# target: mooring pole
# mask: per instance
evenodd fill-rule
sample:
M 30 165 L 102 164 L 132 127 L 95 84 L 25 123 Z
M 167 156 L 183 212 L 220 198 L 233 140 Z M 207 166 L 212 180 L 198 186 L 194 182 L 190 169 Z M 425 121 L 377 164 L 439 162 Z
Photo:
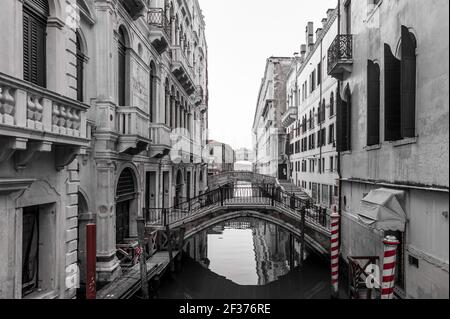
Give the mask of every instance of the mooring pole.
M 92 299 L 96 299 L 96 224 L 88 224 L 86 227 L 86 262 L 87 266 L 86 271 L 86 299 L 90 300 Z
M 340 220 L 340 216 L 336 211 L 331 214 L 331 272 L 332 298 L 338 298 L 339 292 L 338 288 L 339 278 L 339 256 L 340 250 L 339 252 L 340 247 L 339 232 Z
M 305 241 L 305 224 L 306 208 L 304 205 L 301 210 L 301 232 L 300 245 L 301 243 L 300 250 L 300 265 L 302 268 L 304 259 Z
M 142 299 L 149 299 L 149 290 L 147 278 L 147 264 L 146 260 L 145 239 L 145 218 L 137 218 L 138 234 L 138 239 L 140 254 L 139 259 L 140 265 L 141 287 Z
M 382 279 L 382 286 L 381 299 L 393 299 L 394 295 L 395 278 L 396 270 L 397 253 L 400 242 L 395 236 L 388 236 L 383 240 L 384 248 L 383 270 Z
M 171 233 L 169 225 L 166 225 L 167 246 L 167 247 L 169 255 L 169 261 L 170 269 L 172 273 L 175 271 L 174 266 L 173 254 L 172 247 L 172 242 Z

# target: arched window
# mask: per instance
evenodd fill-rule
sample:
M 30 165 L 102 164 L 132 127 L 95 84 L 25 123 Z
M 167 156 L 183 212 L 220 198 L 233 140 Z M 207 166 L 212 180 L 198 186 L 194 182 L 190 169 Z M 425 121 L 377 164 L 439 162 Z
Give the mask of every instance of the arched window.
M 150 121 L 153 123 L 157 122 L 156 121 L 156 67 L 152 60 L 150 64 L 150 69 L 149 98 L 149 103 Z
M 380 143 L 380 69 L 379 65 L 368 59 L 367 74 L 367 93 L 367 146 L 371 146 L 376 145 Z
M 42 87 L 46 87 L 46 37 L 47 19 L 49 15 L 49 6 L 47 0 L 25 0 L 23 6 L 23 58 L 24 80 L 33 83 Z
M 407 138 L 415 137 L 416 130 L 415 126 L 416 118 L 416 57 L 417 41 L 413 33 L 411 33 L 408 27 L 402 25 L 401 30 L 400 56 L 400 60 L 394 55 L 390 46 L 385 43 L 385 141 L 395 141 Z
M 118 102 L 119 106 L 125 106 L 126 102 L 126 97 L 125 99 L 126 93 L 126 41 L 125 32 L 122 27 L 119 28 L 118 51 Z
M 84 63 L 85 57 L 82 46 L 81 37 L 81 36 L 78 30 L 76 33 L 76 60 L 77 82 L 77 100 L 81 102 L 85 101 L 84 100 Z
M 331 92 L 330 99 L 330 117 L 334 116 L 334 102 L 335 104 L 334 96 L 334 92 Z

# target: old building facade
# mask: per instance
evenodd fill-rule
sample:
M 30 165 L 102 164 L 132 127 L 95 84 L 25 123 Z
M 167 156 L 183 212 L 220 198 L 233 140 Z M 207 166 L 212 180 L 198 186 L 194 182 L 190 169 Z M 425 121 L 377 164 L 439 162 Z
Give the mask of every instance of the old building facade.
M 306 44 L 301 46 L 301 55 L 295 59 L 295 66 L 291 68 L 287 83 L 287 110 L 283 116 L 282 121 L 289 137 L 289 146 L 290 178 L 294 184 L 302 189 L 319 205 L 329 210 L 337 203 L 337 180 L 336 123 L 336 110 L 335 101 L 337 82 L 333 77 L 328 76 L 326 68 L 327 50 L 337 34 L 337 10 L 331 8 L 327 13 L 327 17 L 322 20 L 322 26 L 316 30 L 314 35 L 313 22 L 309 22 L 306 28 Z
M 0 78 L 0 136 L 2 140 L 0 172 L 0 183 L 2 255 L 0 269 L 0 297 L 27 298 L 71 298 L 75 296 L 76 281 L 80 280 L 83 286 L 85 259 L 85 227 L 87 223 L 97 223 L 97 278 L 99 282 L 109 282 L 121 274 L 120 259 L 116 253 L 117 244 L 133 244 L 137 235 L 136 219 L 143 216 L 143 209 L 171 207 L 179 198 L 193 197 L 207 189 L 207 164 L 203 153 L 206 143 L 208 101 L 207 78 L 207 46 L 204 32 L 205 25 L 198 1 L 136 0 L 132 1 L 110 0 L 9 0 L 2 6 L 0 36 L 1 41 Z
M 288 57 L 272 57 L 267 59 L 266 66 L 258 97 L 252 129 L 252 133 L 254 148 L 254 169 L 256 173 L 277 177 L 282 180 L 287 180 L 288 171 L 288 164 L 286 152 L 286 137 L 284 129 L 281 122 L 282 115 L 286 110 L 286 78 L 292 63 L 292 58 Z
M 234 170 L 235 156 L 235 152 L 231 146 L 227 144 L 213 140 L 209 140 L 207 146 L 207 153 L 208 171 L 208 175 L 210 176 L 232 171 Z
M 328 72 L 339 80 L 338 109 L 338 149 L 340 153 L 341 173 L 342 256 L 346 261 L 348 256 L 372 256 L 383 257 L 383 238 L 387 235 L 394 235 L 399 241 L 396 283 L 397 296 L 409 298 L 448 298 L 449 286 L 449 201 L 448 167 L 449 149 L 448 121 L 449 117 L 449 93 L 448 88 L 449 72 L 448 55 L 449 18 L 447 1 L 402 0 L 398 1 L 342 1 L 339 9 L 341 14 L 340 32 L 331 46 L 328 55 Z

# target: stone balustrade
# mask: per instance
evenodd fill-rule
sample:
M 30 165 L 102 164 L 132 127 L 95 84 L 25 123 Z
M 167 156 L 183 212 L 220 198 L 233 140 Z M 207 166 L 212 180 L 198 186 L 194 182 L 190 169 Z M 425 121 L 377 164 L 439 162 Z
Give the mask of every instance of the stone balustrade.
M 116 129 L 119 134 L 124 135 L 131 135 L 138 136 L 142 137 L 146 139 L 150 139 L 148 127 L 150 122 L 149 115 L 143 111 L 136 107 L 120 107 L 117 111 L 116 117 L 117 121 Z
M 7 75 L 0 73 L 0 125 L 3 135 L 14 136 L 18 128 L 23 129 L 22 132 L 27 132 L 36 136 L 36 132 L 46 133 L 39 135 L 43 138 L 47 137 L 51 139 L 74 138 L 86 139 L 86 113 L 89 106 L 79 102 L 60 95 L 27 82 L 13 78 Z

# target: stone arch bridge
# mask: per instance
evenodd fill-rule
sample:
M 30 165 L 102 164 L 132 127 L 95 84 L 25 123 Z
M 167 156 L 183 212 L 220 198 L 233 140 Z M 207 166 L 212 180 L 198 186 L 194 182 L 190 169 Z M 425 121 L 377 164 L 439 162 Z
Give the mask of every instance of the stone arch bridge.
M 270 222 L 285 229 L 295 236 L 301 239 L 304 232 L 305 244 L 324 257 L 329 257 L 331 244 L 330 221 L 326 212 L 315 207 L 310 200 L 299 198 L 282 190 L 271 183 L 263 184 L 253 183 L 249 185 L 241 185 L 235 182 L 240 181 L 250 182 L 251 175 L 245 175 L 249 177 L 244 179 L 234 177 L 227 181 L 222 182 L 228 186 L 220 186 L 206 193 L 171 208 L 159 209 L 149 209 L 144 211 L 147 231 L 159 231 L 163 234 L 171 234 L 175 243 L 181 242 L 215 225 L 241 217 L 250 217 Z

